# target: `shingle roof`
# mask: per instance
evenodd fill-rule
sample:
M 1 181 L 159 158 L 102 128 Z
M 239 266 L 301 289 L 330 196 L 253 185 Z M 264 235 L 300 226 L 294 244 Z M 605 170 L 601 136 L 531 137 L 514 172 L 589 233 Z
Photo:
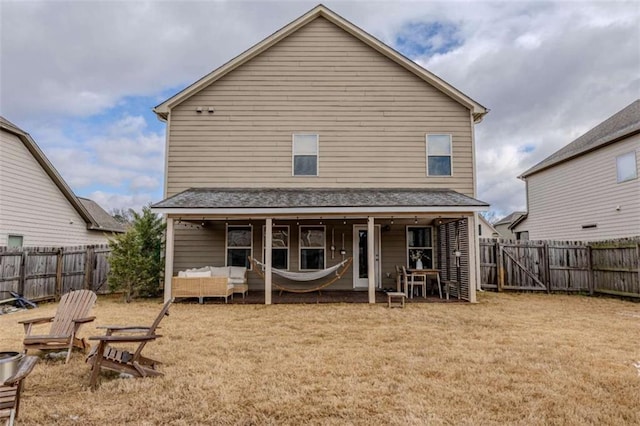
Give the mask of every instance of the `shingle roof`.
M 173 208 L 218 208 L 222 209 L 247 208 L 286 208 L 295 207 L 302 208 L 311 207 L 315 208 L 322 207 L 487 207 L 488 204 L 451 190 L 427 189 L 406 189 L 336 188 L 191 188 L 153 205 L 154 209 Z
M 519 178 L 525 178 L 533 174 L 562 162 L 578 156 L 639 132 L 640 132 L 640 98 L 589 131 L 523 173 Z
M 126 232 L 125 226 L 117 221 L 100 206 L 95 201 L 81 197 L 78 198 L 97 224 L 99 229 L 106 231 L 117 232 Z
M 522 216 L 526 214 L 526 212 L 518 211 L 516 211 L 506 216 L 493 224 L 495 226 L 505 224 L 510 224 L 517 220 Z

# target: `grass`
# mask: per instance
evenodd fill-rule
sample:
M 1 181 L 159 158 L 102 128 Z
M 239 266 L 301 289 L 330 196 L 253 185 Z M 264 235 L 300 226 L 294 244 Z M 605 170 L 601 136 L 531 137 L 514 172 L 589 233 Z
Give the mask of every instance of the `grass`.
M 482 293 L 477 304 L 412 304 L 403 309 L 387 309 L 384 305 L 350 304 L 308 305 L 219 305 L 175 304 L 161 325 L 164 337 L 147 346 L 144 353 L 165 362 L 160 368 L 166 376 L 150 379 L 124 379 L 103 374 L 98 391 L 88 391 L 89 367 L 80 353 L 75 353 L 67 366 L 60 360 L 42 360 L 26 381 L 19 424 L 126 424 L 324 424 L 563 424 L 640 424 L 640 375 L 633 363 L 640 362 L 640 304 L 612 299 L 557 295 Z M 97 334 L 94 325 L 150 323 L 161 307 L 159 300 L 127 304 L 101 297 L 93 312 L 98 319 L 80 332 L 86 336 Z M 21 348 L 22 328 L 16 321 L 55 312 L 55 303 L 29 311 L 0 316 L 0 351 Z

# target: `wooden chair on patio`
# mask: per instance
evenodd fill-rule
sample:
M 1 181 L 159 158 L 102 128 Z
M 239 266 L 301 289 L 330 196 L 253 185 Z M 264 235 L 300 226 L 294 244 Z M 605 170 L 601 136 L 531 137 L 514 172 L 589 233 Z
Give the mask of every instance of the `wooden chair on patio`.
M 20 398 L 25 378 L 30 374 L 38 360 L 37 356 L 24 356 L 20 362 L 16 373 L 0 384 L 0 419 L 7 419 L 6 423 L 10 426 L 14 424 L 15 418 L 19 415 L 20 402 Z
M 65 364 L 69 361 L 74 346 L 85 351 L 90 347 L 86 340 L 77 336 L 82 325 L 94 320 L 95 316 L 88 316 L 97 298 L 96 294 L 89 290 L 77 290 L 64 294 L 60 300 L 55 316 L 51 317 L 45 317 L 19 321 L 24 326 L 25 336 L 23 343 L 25 353 L 31 349 L 42 349 L 46 350 L 61 349 L 68 349 Z M 48 334 L 33 334 L 33 325 L 52 323 Z
M 142 356 L 142 351 L 148 342 L 152 341 L 162 336 L 155 333 L 161 321 L 168 312 L 173 299 L 169 299 L 164 305 L 154 322 L 149 326 L 109 326 L 97 327 L 106 331 L 104 336 L 92 336 L 88 340 L 98 340 L 98 344 L 90 353 L 86 361 L 92 365 L 90 380 L 90 387 L 94 390 L 97 386 L 97 382 L 101 368 L 130 375 L 134 377 L 147 377 L 163 375 L 156 369 L 161 362 Z M 122 348 L 115 348 L 113 345 L 138 345 L 132 353 Z
M 405 281 L 405 287 L 407 294 L 409 298 L 413 298 L 413 293 L 415 287 L 421 288 L 423 297 L 426 298 L 426 275 L 422 273 L 411 273 L 407 271 L 405 266 L 401 266 L 402 270 Z

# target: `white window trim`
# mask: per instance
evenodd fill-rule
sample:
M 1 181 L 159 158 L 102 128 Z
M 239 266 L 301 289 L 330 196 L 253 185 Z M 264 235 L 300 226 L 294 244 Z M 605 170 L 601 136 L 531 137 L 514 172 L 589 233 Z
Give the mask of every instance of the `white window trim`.
M 253 259 L 253 224 L 227 224 L 225 228 L 225 250 L 224 254 L 225 260 L 225 266 L 231 266 L 228 263 L 228 252 L 229 248 L 228 243 L 228 234 L 229 228 L 237 228 L 244 227 L 242 228 L 249 227 L 251 230 L 251 238 L 250 255 Z M 252 270 L 252 262 L 249 262 L 248 270 Z M 232 247 L 235 249 L 245 249 L 248 247 Z
M 638 178 L 637 155 L 636 151 L 632 151 L 616 156 L 616 182 L 619 183 L 623 183 L 628 182 L 634 180 Z M 633 155 L 634 164 L 635 168 L 635 172 L 634 176 L 623 180 L 619 180 L 618 161 L 619 158 L 627 156 Z
M 285 270 L 290 270 L 290 256 L 291 242 L 290 225 L 273 225 L 273 228 L 286 228 L 287 232 L 287 244 L 286 249 L 287 253 L 287 269 Z M 264 224 L 262 227 L 263 236 L 262 241 L 262 255 L 263 263 L 265 262 L 266 248 L 266 227 Z M 279 250 L 283 250 L 286 248 L 281 247 L 274 247 Z
M 426 171 L 426 176 L 429 177 L 445 178 L 449 178 L 454 176 L 453 160 L 453 138 L 452 134 L 448 133 L 427 133 L 425 136 L 425 149 Z M 429 172 L 429 141 L 428 143 L 429 136 L 449 136 L 449 140 L 450 152 L 449 156 L 450 160 L 450 165 L 451 175 L 430 175 Z
M 436 260 L 435 255 L 436 251 L 434 245 L 434 227 L 427 225 L 407 225 L 405 232 L 405 243 L 406 251 L 405 249 L 406 261 L 406 265 L 408 266 L 410 265 L 409 252 L 410 249 L 431 249 L 432 268 L 436 268 Z M 412 228 L 430 228 L 431 242 L 430 240 L 431 246 L 429 247 L 409 247 L 409 230 Z
M 319 133 L 292 133 L 291 152 L 291 176 L 298 178 L 311 178 L 319 176 L 320 164 L 320 157 L 319 153 L 320 147 Z M 297 136 L 316 136 L 316 175 L 295 175 L 295 137 Z
M 323 254 L 323 264 L 326 269 L 327 265 L 327 255 L 326 242 L 327 240 L 326 225 L 299 225 L 298 230 L 298 271 L 315 271 L 318 269 L 302 269 L 301 264 L 301 258 L 302 260 L 301 251 L 304 249 L 318 249 L 321 247 L 303 247 L 301 239 L 302 233 L 302 228 L 323 228 L 324 237 Z

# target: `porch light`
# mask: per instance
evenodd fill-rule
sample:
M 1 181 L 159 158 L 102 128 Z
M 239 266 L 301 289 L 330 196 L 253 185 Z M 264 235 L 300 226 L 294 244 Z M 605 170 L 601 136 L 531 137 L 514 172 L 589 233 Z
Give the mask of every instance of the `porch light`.
M 394 224 L 394 220 L 392 216 L 390 222 L 390 225 L 393 225 Z
M 417 224 L 418 222 L 417 215 L 414 220 L 414 224 Z

